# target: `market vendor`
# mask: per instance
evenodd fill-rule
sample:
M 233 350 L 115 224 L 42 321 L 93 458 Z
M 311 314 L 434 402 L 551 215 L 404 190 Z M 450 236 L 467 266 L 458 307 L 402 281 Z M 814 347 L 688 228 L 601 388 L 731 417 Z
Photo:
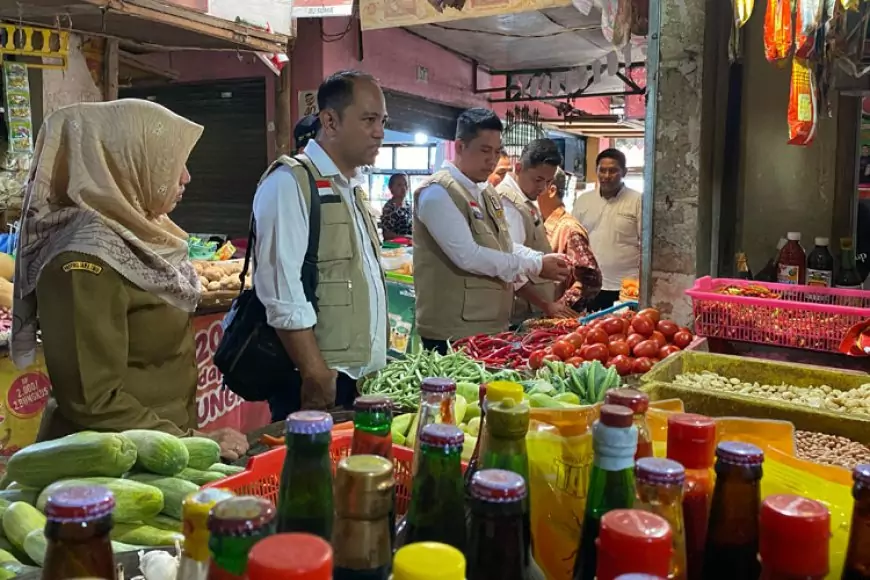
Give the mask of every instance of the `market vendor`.
M 547 191 L 562 161 L 562 157 L 555 142 L 549 139 L 538 139 L 532 141 L 524 147 L 519 161 L 511 172 L 506 175 L 496 189 L 502 199 L 505 216 L 512 241 L 544 254 L 551 252 L 540 211 L 536 204 L 538 197 Z M 529 278 L 522 276 L 514 283 L 515 293 L 512 322 L 518 324 L 543 312 L 549 318 L 575 318 L 579 315 L 564 304 L 555 301 L 555 283 L 536 276 Z
M 15 279 L 15 322 L 11 344 L 13 360 L 20 368 L 34 363 L 39 325 L 47 368 L 52 385 L 52 396 L 42 417 L 38 440 L 48 440 L 81 430 L 115 431 L 150 428 L 179 436 L 195 434 L 197 369 L 191 316 L 199 300 L 201 287 L 188 257 L 187 234 L 167 217 L 182 197 L 190 176 L 184 164 L 204 128 L 150 101 L 126 99 L 107 103 L 80 104 L 60 109 L 45 119 L 37 142 L 18 244 Z M 206 434 L 220 444 L 224 458 L 235 460 L 248 450 L 246 437 L 230 428 Z
M 542 253 L 512 242 L 500 196 L 486 180 L 496 166 L 501 149 L 502 121 L 489 109 L 474 108 L 461 113 L 457 123 L 454 163 L 447 162 L 415 193 L 414 216 L 414 278 L 416 301 L 416 323 L 424 348 L 446 353 L 447 341 L 482 333 L 496 333 L 506 330 L 509 324 L 513 300 L 513 284 L 523 276 L 537 276 L 550 280 L 563 280 L 569 273 L 565 256 Z
M 511 159 L 506 152 L 502 150 L 495 168 L 488 178 L 488 182 L 494 187 L 497 187 L 509 172 L 511 171 L 512 165 Z
M 560 168 L 556 172 L 553 182 L 545 193 L 538 197 L 538 205 L 544 221 L 544 226 L 550 246 L 555 252 L 565 254 L 571 262 L 571 272 L 564 282 L 556 284 L 556 300 L 578 312 L 588 310 L 588 304 L 600 291 L 602 283 L 602 275 L 596 259 L 591 249 L 588 234 L 583 226 L 565 209 L 564 202 L 567 185 L 567 174 Z
M 389 241 L 399 237 L 412 237 L 412 227 L 411 208 L 406 202 L 409 185 L 408 176 L 402 172 L 390 176 L 388 183 L 388 188 L 391 194 L 391 199 L 386 202 L 383 208 L 381 218 L 381 227 L 384 240 Z

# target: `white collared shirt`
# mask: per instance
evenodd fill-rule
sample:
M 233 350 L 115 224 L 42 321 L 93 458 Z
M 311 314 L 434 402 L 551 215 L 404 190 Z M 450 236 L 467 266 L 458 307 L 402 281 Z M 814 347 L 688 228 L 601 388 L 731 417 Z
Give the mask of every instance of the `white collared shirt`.
M 503 196 L 502 197 L 504 201 L 503 205 L 505 213 L 505 218 L 508 224 L 508 228 L 512 241 L 516 244 L 524 245 L 525 239 L 525 228 L 521 212 L 516 207 L 512 201 Z M 513 177 L 512 172 L 505 175 L 501 184 L 509 188 L 524 198 L 526 197 L 518 183 Z M 520 276 L 514 284 L 515 291 L 521 289 L 528 281 L 527 276 Z
M 416 203 L 417 216 L 450 260 L 460 269 L 473 274 L 496 277 L 508 283 L 517 282 L 521 277 L 540 274 L 542 266 L 542 254 L 515 242 L 512 254 L 480 246 L 474 241 L 471 230 L 465 218 L 444 188 L 440 185 L 433 183 L 421 190 Z M 474 183 L 450 162 L 445 162 L 442 167 L 449 171 L 451 175 L 479 204 L 483 203 L 482 194 L 488 183 Z
M 304 294 L 300 273 L 308 243 L 309 227 L 309 213 L 293 173 L 288 167 L 282 165 L 264 180 L 255 194 L 253 207 L 256 224 L 256 267 L 254 271 L 254 285 L 257 295 L 265 307 L 268 324 L 276 329 L 289 330 L 301 330 L 313 327 L 317 321 L 316 313 Z M 336 165 L 316 141 L 311 140 L 304 151 L 321 174 L 333 182 L 352 215 L 363 260 L 368 289 L 372 346 L 371 359 L 363 368 L 338 368 L 334 369 L 356 379 L 381 369 L 386 365 L 387 342 L 386 315 L 387 306 L 379 259 L 370 243 L 368 231 L 354 199 L 353 189 L 362 182 L 359 172 L 349 180 L 341 174 Z

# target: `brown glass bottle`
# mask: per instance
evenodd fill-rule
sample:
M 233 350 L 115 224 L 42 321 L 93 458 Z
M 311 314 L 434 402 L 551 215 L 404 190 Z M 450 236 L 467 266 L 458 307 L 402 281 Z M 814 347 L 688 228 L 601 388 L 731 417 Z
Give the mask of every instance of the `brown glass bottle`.
M 712 500 L 704 559 L 704 580 L 754 580 L 759 578 L 760 568 L 757 557 L 759 537 L 760 483 L 762 477 L 763 451 L 754 445 L 746 443 L 729 441 L 720 443 L 716 451 L 717 462 L 715 469 L 717 477 Z
M 761 506 L 760 521 L 759 556 L 762 580 L 826 580 L 829 570 L 829 546 L 831 534 L 830 513 L 826 507 L 817 501 L 790 494 L 775 494 L 766 497 Z
M 110 490 L 96 486 L 71 486 L 50 495 L 45 506 L 47 551 L 41 580 L 66 580 L 72 578 L 84 578 L 115 579 L 116 573 L 110 538 L 113 523 L 111 516 L 116 502 Z
M 638 390 L 629 388 L 607 390 L 605 397 L 605 404 L 620 405 L 630 408 L 634 414 L 634 424 L 637 428 L 638 436 L 637 450 L 635 456 L 635 460 L 645 457 L 650 457 L 654 456 L 652 439 L 646 416 L 649 405 L 649 395 Z
M 842 580 L 855 580 L 870 579 L 870 464 L 863 464 L 857 466 L 853 471 L 853 490 L 854 506 L 851 524 L 849 540 Z

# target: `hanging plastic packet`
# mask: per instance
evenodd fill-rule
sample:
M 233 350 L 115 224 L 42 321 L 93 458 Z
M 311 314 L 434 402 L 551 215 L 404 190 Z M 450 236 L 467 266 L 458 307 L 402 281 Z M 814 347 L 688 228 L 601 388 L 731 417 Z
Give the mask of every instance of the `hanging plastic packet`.
M 818 120 L 818 111 L 817 88 L 814 73 L 809 63 L 805 59 L 794 58 L 792 62 L 792 69 L 788 110 L 789 145 L 809 146 L 813 141 L 816 133 Z
M 763 29 L 763 35 L 765 54 L 768 61 L 775 62 L 787 59 L 791 55 L 792 41 L 792 5 L 791 0 L 768 0 L 767 8 L 765 14 Z
M 794 44 L 796 57 L 805 59 L 810 57 L 813 53 L 815 49 L 816 34 L 822 23 L 822 14 L 824 6 L 823 0 L 796 0 L 795 27 L 795 35 Z
M 861 0 L 840 0 L 843 7 L 847 10 L 854 11 L 858 11 L 860 8 L 860 4 Z
M 632 19 L 632 4 L 631 0 L 601 0 L 602 22 L 602 33 L 606 40 L 612 44 L 615 48 L 623 48 L 630 38 Z
M 755 0 L 732 0 L 734 10 L 735 24 L 738 28 L 742 27 L 748 22 L 754 8 Z

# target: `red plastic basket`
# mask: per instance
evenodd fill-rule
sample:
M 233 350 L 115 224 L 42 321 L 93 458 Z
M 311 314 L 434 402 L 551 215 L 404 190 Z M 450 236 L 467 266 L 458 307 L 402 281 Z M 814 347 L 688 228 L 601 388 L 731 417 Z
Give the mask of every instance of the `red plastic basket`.
M 828 352 L 838 352 L 842 340 L 850 327 L 870 318 L 870 292 L 864 291 L 789 285 L 732 279 L 703 277 L 696 280 L 693 288 L 685 292 L 693 299 L 694 331 L 700 336 Z M 779 300 L 720 294 L 717 290 L 730 285 L 742 287 L 751 285 L 764 287 L 780 295 Z
M 208 484 L 202 487 L 229 489 L 238 495 L 252 495 L 268 499 L 277 506 L 281 475 L 286 454 L 286 448 L 279 447 L 251 458 L 244 472 Z M 412 472 L 413 449 L 393 444 L 394 477 L 396 481 L 396 515 L 400 516 L 406 513 L 410 496 Z M 340 433 L 333 433 L 330 451 L 333 467 L 333 471 L 341 459 L 350 455 L 352 440 L 352 430 Z

